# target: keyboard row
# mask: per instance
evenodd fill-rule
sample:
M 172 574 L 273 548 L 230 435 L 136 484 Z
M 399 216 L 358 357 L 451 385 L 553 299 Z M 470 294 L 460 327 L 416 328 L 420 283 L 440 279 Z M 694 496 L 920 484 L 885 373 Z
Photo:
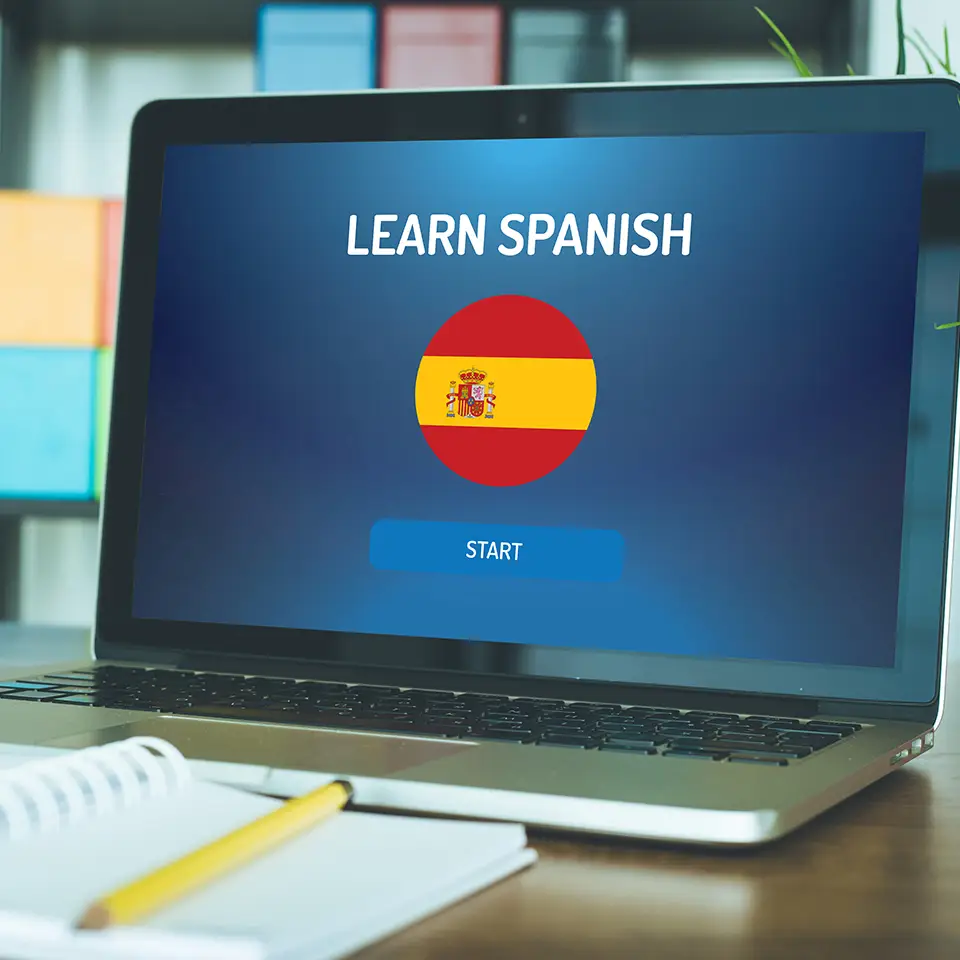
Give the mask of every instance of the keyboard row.
M 738 762 L 783 765 L 821 750 L 861 729 L 858 723 L 804 721 L 790 717 L 748 716 L 733 713 L 400 688 L 152 669 L 105 666 L 0 683 L 0 698 L 178 714 L 192 716 L 461 739 L 484 740 Z

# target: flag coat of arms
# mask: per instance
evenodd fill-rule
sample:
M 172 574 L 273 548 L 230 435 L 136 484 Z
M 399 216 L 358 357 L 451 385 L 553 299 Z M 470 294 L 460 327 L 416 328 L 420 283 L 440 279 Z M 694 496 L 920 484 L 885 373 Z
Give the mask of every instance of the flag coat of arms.
M 596 402 L 596 371 L 588 345 L 574 323 L 556 308 L 535 298 L 503 294 L 478 301 L 455 313 L 436 333 L 424 353 L 418 371 L 415 394 L 417 416 L 427 444 L 442 463 L 465 479 L 489 486 L 510 486 L 531 482 L 549 474 L 573 453 L 589 426 Z

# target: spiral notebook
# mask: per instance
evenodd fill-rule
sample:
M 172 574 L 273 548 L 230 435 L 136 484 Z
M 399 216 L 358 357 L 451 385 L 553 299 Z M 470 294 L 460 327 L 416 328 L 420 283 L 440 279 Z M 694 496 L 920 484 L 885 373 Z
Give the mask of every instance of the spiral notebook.
M 62 755 L 37 758 L 0 747 L 0 938 L 3 960 L 169 960 L 331 960 L 353 952 L 482 889 L 535 861 L 522 826 L 345 812 L 133 928 L 116 928 L 101 932 L 74 931 L 71 924 L 97 898 L 276 808 L 282 801 L 197 779 L 178 750 L 163 740 L 143 737 Z

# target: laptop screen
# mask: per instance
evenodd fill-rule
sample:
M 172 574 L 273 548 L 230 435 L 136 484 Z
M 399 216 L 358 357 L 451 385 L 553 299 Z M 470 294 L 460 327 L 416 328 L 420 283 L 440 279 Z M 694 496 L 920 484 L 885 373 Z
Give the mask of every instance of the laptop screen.
M 895 665 L 924 151 L 923 133 L 813 134 L 171 146 L 166 150 L 133 611 L 140 618 L 413 637 L 448 638 L 588 650 L 874 667 Z

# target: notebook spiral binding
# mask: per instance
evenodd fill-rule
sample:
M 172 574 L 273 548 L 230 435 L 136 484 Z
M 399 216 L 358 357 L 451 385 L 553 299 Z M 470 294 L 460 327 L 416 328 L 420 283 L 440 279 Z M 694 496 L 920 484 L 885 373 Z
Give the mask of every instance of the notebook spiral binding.
M 0 840 L 14 841 L 58 831 L 81 820 L 104 815 L 180 791 L 191 781 L 191 775 L 186 760 L 177 749 L 165 741 L 152 737 L 134 737 L 122 741 L 58 756 L 33 760 L 9 770 L 0 770 Z

